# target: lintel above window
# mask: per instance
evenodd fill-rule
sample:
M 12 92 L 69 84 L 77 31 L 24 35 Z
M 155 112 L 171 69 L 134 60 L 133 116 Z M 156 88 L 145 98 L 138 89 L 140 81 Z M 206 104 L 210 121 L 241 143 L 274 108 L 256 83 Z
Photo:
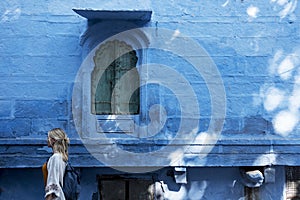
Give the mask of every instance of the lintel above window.
M 103 10 L 83 9 L 75 9 L 75 8 L 72 10 L 81 16 L 89 20 L 127 20 L 142 21 L 146 22 L 150 21 L 151 17 L 152 11 L 148 10 Z

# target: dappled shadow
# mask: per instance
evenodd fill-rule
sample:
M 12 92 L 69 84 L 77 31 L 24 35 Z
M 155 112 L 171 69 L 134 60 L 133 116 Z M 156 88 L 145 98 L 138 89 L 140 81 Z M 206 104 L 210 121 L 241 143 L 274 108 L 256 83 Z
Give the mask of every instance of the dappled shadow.
M 299 119 L 300 97 L 300 49 L 298 49 L 291 53 L 285 54 L 282 50 L 278 50 L 270 61 L 269 72 L 271 79 L 261 87 L 261 90 L 259 95 L 264 108 L 267 112 L 273 116 L 273 120 L 272 121 L 275 133 L 276 133 L 284 137 L 297 134 L 297 130 L 299 129 Z

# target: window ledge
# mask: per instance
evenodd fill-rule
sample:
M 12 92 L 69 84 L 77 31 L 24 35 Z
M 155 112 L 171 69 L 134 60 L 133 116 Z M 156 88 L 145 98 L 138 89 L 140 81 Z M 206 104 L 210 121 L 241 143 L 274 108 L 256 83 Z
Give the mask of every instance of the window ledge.
M 73 11 L 77 13 L 79 15 L 89 20 L 127 20 L 146 21 L 150 21 L 152 13 L 152 11 L 148 10 L 102 10 L 84 9 L 74 8 Z

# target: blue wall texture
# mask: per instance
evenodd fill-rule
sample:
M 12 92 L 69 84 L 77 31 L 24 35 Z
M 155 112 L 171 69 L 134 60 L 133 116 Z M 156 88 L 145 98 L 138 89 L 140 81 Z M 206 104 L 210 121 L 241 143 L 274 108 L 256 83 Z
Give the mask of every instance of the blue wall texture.
M 88 51 L 82 42 L 85 37 L 84 32 L 96 24 L 75 13 L 72 9 L 115 11 L 113 16 L 126 17 L 122 11 L 153 11 L 150 20 L 145 23 L 129 21 L 139 27 L 145 27 L 158 32 L 154 37 L 163 37 L 160 31 L 165 30 L 173 34 L 170 38 L 165 39 L 165 49 L 172 48 L 182 55 L 159 49 L 148 49 L 145 64 L 157 63 L 175 71 L 186 79 L 195 92 L 196 104 L 200 111 L 197 133 L 201 133 L 187 143 L 175 141 L 175 145 L 190 146 L 182 153 L 173 148 L 156 161 L 146 160 L 139 163 L 130 163 L 127 158 L 121 163 L 125 166 L 166 166 L 162 160 L 167 157 L 169 166 L 190 166 L 197 167 L 189 172 L 196 175 L 198 167 L 205 167 L 209 174 L 217 169 L 207 167 L 224 166 L 233 168 L 223 168 L 236 176 L 238 166 L 300 165 L 299 115 L 300 99 L 300 8 L 298 0 L 285 1 L 281 0 L 261 1 L 234 0 L 200 1 L 191 0 L 177 1 L 132 0 L 124 2 L 115 0 L 107 2 L 102 0 L 90 2 L 81 0 L 61 1 L 57 0 L 31 1 L 12 0 L 0 2 L 0 155 L 0 199 L 14 199 L 12 186 L 3 179 L 25 168 L 38 167 L 46 160 L 50 152 L 45 143 L 48 129 L 60 127 L 66 130 L 71 140 L 71 158 L 78 167 L 104 167 L 103 163 L 92 156 L 82 143 L 80 139 L 84 133 L 77 127 L 72 104 L 77 79 Z M 165 112 L 167 120 L 160 132 L 149 140 L 121 140 L 117 147 L 130 152 L 149 152 L 159 145 L 163 147 L 176 135 L 185 109 L 190 113 L 193 121 L 196 113 L 191 106 L 179 107 L 187 104 L 194 105 L 190 96 L 186 95 L 185 89 L 178 91 L 152 82 L 142 89 L 146 99 L 142 106 L 141 124 L 148 125 L 151 118 L 148 111 L 153 104 L 160 104 L 164 109 L 160 114 Z M 195 41 L 215 65 L 218 73 L 212 74 L 216 77 L 206 80 L 189 61 L 200 59 L 201 64 L 201 56 L 188 42 Z M 205 135 L 213 114 L 212 100 L 224 107 L 225 115 L 224 121 L 214 126 L 222 131 L 215 142 L 215 135 Z M 278 185 L 264 186 L 263 191 L 274 191 L 263 195 L 264 199 L 283 198 L 284 168 L 276 167 Z M 200 194 L 195 199 L 224 196 L 228 199 L 237 199 L 243 195 L 243 190 L 239 185 L 236 194 L 225 194 L 222 188 L 217 195 L 212 193 Z M 209 186 L 209 182 L 200 182 L 210 180 L 217 181 L 216 174 L 194 183 L 203 190 Z M 227 98 L 222 99 L 222 94 L 210 90 L 208 85 L 214 86 L 222 83 Z M 96 23 L 108 23 L 107 30 L 113 29 L 114 20 L 102 13 L 102 19 Z M 183 83 L 180 78 L 171 74 L 172 85 L 180 88 Z M 89 198 L 93 187 L 88 184 L 84 187 L 83 198 Z M 84 168 L 85 179 L 99 173 L 97 168 L 89 175 L 88 168 Z M 28 175 L 38 177 L 37 169 L 27 170 Z M 208 149 L 201 147 L 203 136 Z M 171 43 L 179 38 L 183 39 L 180 44 Z M 146 74 L 142 74 L 146 82 L 151 79 Z M 158 73 L 167 73 L 161 67 Z M 190 129 L 189 124 L 184 124 L 183 128 Z M 103 150 L 107 148 L 105 140 Z M 214 185 L 223 185 L 214 181 Z M 180 102 L 181 95 L 185 102 Z M 112 135 L 118 139 L 119 135 Z M 234 180 L 224 178 L 230 182 Z M 212 96 L 220 99 L 211 99 Z M 41 195 L 43 191 L 36 194 Z
M 146 9 L 153 11 L 151 20 L 147 26 L 175 30 L 197 41 L 208 53 L 216 64 L 224 82 L 227 99 L 225 132 L 231 133 L 236 132 L 241 133 L 256 132 L 277 133 L 282 136 L 289 136 L 298 133 L 298 108 L 297 99 L 299 54 L 299 29 L 297 1 L 281 3 L 277 1 L 266 2 L 262 1 L 253 2 L 241 1 L 220 1 L 212 3 L 207 1 L 201 2 L 190 1 L 167 3 L 150 2 L 142 3 L 143 7 L 138 7 L 139 1 L 134 1 L 125 5 L 110 3 L 89 4 L 85 2 L 67 2 L 53 1 L 45 3 L 36 2 L 2 1 L 1 6 L 1 79 L 1 134 L 1 138 L 12 138 L 28 136 L 33 137 L 44 135 L 50 127 L 61 126 L 73 133 L 71 103 L 73 84 L 77 71 L 81 64 L 81 47 L 79 43 L 79 37 L 86 27 L 86 21 L 71 10 L 77 7 L 109 10 Z M 282 125 L 281 118 L 290 120 Z

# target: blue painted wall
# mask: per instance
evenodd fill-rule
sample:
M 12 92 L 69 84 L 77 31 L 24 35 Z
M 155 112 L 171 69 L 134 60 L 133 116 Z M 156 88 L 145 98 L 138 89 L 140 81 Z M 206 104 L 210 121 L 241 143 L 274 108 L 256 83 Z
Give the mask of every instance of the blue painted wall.
M 299 128 L 297 119 L 299 107 L 297 103 L 298 85 L 297 81 L 299 61 L 298 55 L 299 51 L 299 7 L 296 1 L 283 3 L 279 1 L 265 2 L 230 1 L 204 2 L 187 1 L 181 2 L 153 2 L 147 1 L 140 10 L 147 9 L 153 11 L 151 21 L 147 26 L 175 30 L 197 41 L 209 54 L 217 66 L 222 76 L 226 90 L 227 99 L 225 133 L 246 133 L 250 132 L 277 133 L 282 136 L 297 135 Z M 81 63 L 81 47 L 79 43 L 80 34 L 86 29 L 86 20 L 75 14 L 71 9 L 77 7 L 86 8 L 111 9 L 115 7 L 114 3 L 89 4 L 84 2 L 68 2 L 52 1 L 45 4 L 40 2 L 2 1 L 1 6 L 1 81 L 1 132 L 1 138 L 11 138 L 28 136 L 33 137 L 44 136 L 46 131 L 52 126 L 61 126 L 65 128 L 75 137 L 74 129 L 71 118 L 71 99 L 74 79 Z M 129 9 L 134 10 L 140 2 L 132 1 L 134 3 L 118 4 L 115 9 Z M 285 129 L 280 122 L 280 118 L 286 116 L 294 120 Z M 196 82 L 191 76 L 190 81 Z
M 222 134 L 216 146 L 212 147 L 212 154 L 204 158 L 198 156 L 199 147 L 191 147 L 182 161 L 182 165 L 197 166 L 288 165 L 300 165 L 299 148 L 300 68 L 300 28 L 299 24 L 300 6 L 298 0 L 284 1 L 235 1 L 231 0 L 205 1 L 148 1 L 133 0 L 125 2 L 115 1 L 97 1 L 93 2 L 79 1 L 28 1 L 13 0 L 0 2 L 0 139 L 0 167 L 2 168 L 0 186 L 5 199 L 13 193 L 10 185 L 5 189 L 4 177 L 8 177 L 16 172 L 4 168 L 39 167 L 50 154 L 44 142 L 48 130 L 54 127 L 62 127 L 67 131 L 72 141 L 72 158 L 77 165 L 85 167 L 102 166 L 86 150 L 81 143 L 73 121 L 72 100 L 74 81 L 82 63 L 85 51 L 80 44 L 81 36 L 88 27 L 87 20 L 74 13 L 71 8 L 87 8 L 107 10 L 152 10 L 151 20 L 144 26 L 160 30 L 164 28 L 174 31 L 175 36 L 181 34 L 197 42 L 208 54 L 215 64 L 222 78 L 226 94 L 226 116 Z M 171 66 L 186 78 L 197 91 L 196 95 L 200 103 L 200 131 L 206 131 L 210 118 L 211 112 L 209 95 L 205 83 L 186 60 L 160 51 L 148 51 L 148 63 L 161 63 Z M 168 122 L 163 130 L 166 138 L 176 132 L 181 115 L 177 101 L 169 90 L 152 85 L 148 87 L 149 104 L 160 103 L 164 106 L 168 114 Z M 276 195 L 282 196 L 284 177 L 283 168 L 279 168 L 278 186 L 270 186 Z M 187 58 L 198 57 L 186 47 L 183 56 Z M 39 169 L 27 171 L 25 176 L 38 176 Z M 135 143 L 124 146 L 136 152 Z M 87 189 L 85 198 L 92 189 Z M 97 174 L 93 172 L 85 177 Z M 237 197 L 243 193 L 239 190 Z M 209 197 L 215 194 L 205 194 Z M 160 98 L 155 95 L 159 92 Z M 225 179 L 230 182 L 231 178 Z M 236 169 L 232 168 L 234 174 Z

